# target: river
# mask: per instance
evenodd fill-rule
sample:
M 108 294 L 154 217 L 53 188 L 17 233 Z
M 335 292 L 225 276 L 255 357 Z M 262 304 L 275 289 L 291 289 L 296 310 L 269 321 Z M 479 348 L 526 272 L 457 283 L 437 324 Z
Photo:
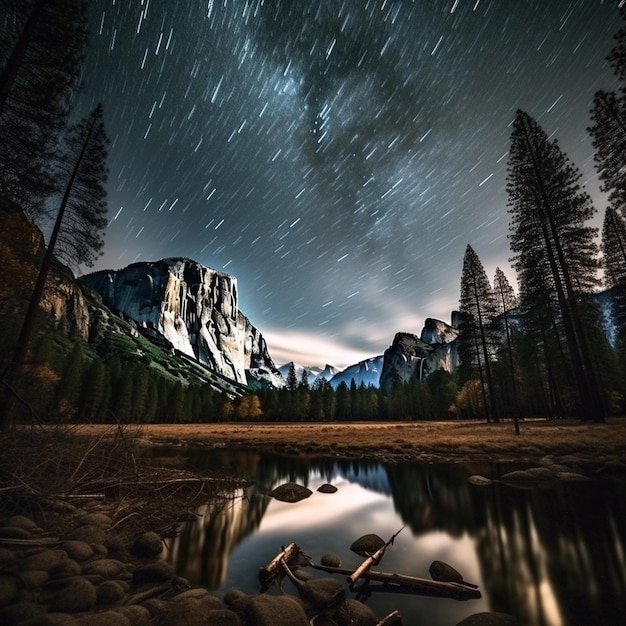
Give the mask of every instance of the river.
M 363 559 L 348 549 L 360 537 L 371 532 L 386 540 L 403 528 L 385 554 L 377 570 L 427 578 L 430 564 L 436 560 L 447 562 L 478 587 L 483 597 L 465 601 L 375 591 L 366 601 L 379 619 L 397 608 L 408 625 L 452 626 L 471 614 L 484 611 L 512 613 L 522 626 L 548 626 L 622 623 L 626 612 L 626 478 L 591 476 L 588 481 L 555 483 L 523 489 L 498 482 L 484 487 L 469 483 L 468 477 L 478 474 L 496 479 L 516 467 L 482 464 L 469 465 L 401 463 L 389 466 L 376 462 L 291 458 L 245 451 L 233 452 L 193 448 L 162 450 L 160 454 L 178 457 L 181 465 L 198 472 L 235 474 L 252 482 L 251 486 L 233 493 L 225 504 L 199 507 L 196 522 L 186 523 L 177 538 L 169 540 L 167 556 L 180 575 L 221 595 L 233 587 L 252 594 L 259 591 L 258 571 L 285 545 L 294 542 L 317 564 L 327 552 L 340 556 L 344 568 L 355 568 Z M 309 488 L 313 495 L 297 503 L 284 503 L 267 495 L 273 488 L 291 480 Z M 337 487 L 335 494 L 316 491 L 324 483 Z M 296 593 L 289 581 L 283 582 L 285 590 Z

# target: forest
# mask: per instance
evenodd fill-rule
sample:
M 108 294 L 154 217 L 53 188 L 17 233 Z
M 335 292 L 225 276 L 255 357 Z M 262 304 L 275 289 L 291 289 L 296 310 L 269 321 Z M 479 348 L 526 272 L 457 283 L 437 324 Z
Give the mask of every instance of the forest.
M 515 420 L 538 416 L 549 418 L 574 417 L 595 422 L 626 411 L 626 26 L 626 7 L 621 9 L 622 24 L 607 58 L 619 82 L 619 92 L 596 92 L 589 120 L 597 170 L 608 201 L 600 232 L 590 224 L 597 211 L 581 183 L 581 172 L 542 127 L 524 111 L 518 110 L 512 123 L 507 171 L 510 259 L 517 278 L 516 290 L 499 268 L 491 282 L 472 243 L 467 245 L 460 277 L 458 339 L 459 368 L 456 372 L 435 371 L 425 381 L 395 382 L 386 390 L 342 383 L 335 389 L 322 378 L 312 388 L 290 372 L 284 390 L 252 387 L 244 395 L 226 395 L 198 378 L 179 378 L 159 365 L 159 351 L 147 341 L 120 335 L 89 343 L 73 335 L 59 336 L 40 311 L 52 270 L 62 264 L 71 270 L 93 264 L 104 247 L 108 143 L 103 106 L 96 105 L 88 115 L 77 121 L 72 100 L 81 86 L 81 65 L 87 40 L 86 5 L 79 0 L 17 2 L 0 0 L 2 11 L 13 19 L 4 21 L 0 59 L 0 210 L 23 212 L 37 226 L 50 232 L 44 253 L 31 260 L 35 268 L 27 297 L 2 292 L 2 315 L 7 321 L 2 330 L 2 428 L 24 418 L 46 421 L 136 422 L 313 421 L 458 419 Z M 613 324 L 607 333 L 604 322 L 608 309 Z M 2 240 L 3 253 L 13 244 Z

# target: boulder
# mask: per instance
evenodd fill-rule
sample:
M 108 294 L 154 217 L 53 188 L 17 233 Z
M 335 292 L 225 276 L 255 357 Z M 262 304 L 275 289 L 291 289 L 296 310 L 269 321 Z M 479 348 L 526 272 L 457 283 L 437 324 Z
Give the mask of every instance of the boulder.
M 163 542 L 161 536 L 155 532 L 149 531 L 143 533 L 136 538 L 131 549 L 132 553 L 140 557 L 149 558 L 157 556 L 161 554 L 163 550 Z
M 63 588 L 56 593 L 51 603 L 51 608 L 55 611 L 75 613 L 93 610 L 97 600 L 97 593 L 94 585 L 82 577 L 78 576 L 69 580 Z
M 171 565 L 165 561 L 160 560 L 156 562 L 137 567 L 133 573 L 133 583 L 137 584 L 168 581 L 172 579 L 175 574 Z
M 291 596 L 286 595 L 280 596 L 274 596 L 263 594 L 259 594 L 250 597 L 245 612 L 246 623 L 258 626 L 309 626 L 309 621 L 301 604 L 296 599 Z
M 274 498 L 281 501 L 293 503 L 300 501 L 309 497 L 313 492 L 309 489 L 296 483 L 289 482 L 275 488 L 269 495 Z

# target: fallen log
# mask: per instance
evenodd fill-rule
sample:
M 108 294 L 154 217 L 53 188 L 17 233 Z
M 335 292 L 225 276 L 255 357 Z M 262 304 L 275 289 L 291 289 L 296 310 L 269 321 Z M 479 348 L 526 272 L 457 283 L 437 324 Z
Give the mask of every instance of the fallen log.
M 480 591 L 470 583 L 466 584 L 462 582 L 445 582 L 398 574 L 376 571 L 369 569 L 360 575 L 363 580 L 384 583 L 380 588 L 373 588 L 368 586 L 368 591 L 377 590 L 383 590 L 387 592 L 410 593 L 435 597 L 444 597 L 463 601 L 471 599 L 478 599 L 482 597 Z M 353 572 L 346 568 L 318 565 L 309 561 L 310 566 L 317 570 L 325 571 L 327 573 L 343 575 L 349 575 Z
M 299 548 L 296 543 L 291 543 L 286 546 L 282 546 L 281 552 L 276 555 L 268 564 L 259 570 L 258 577 L 264 589 L 268 588 L 274 580 L 279 579 L 282 570 L 281 565 L 281 561 L 284 561 L 288 564 L 298 558 L 301 553 Z
M 349 575 L 347 579 L 350 584 L 352 584 L 366 573 L 372 565 L 376 564 L 379 562 L 388 546 L 393 544 L 395 537 L 403 530 L 404 526 L 403 526 L 382 546 L 374 553 L 370 555 Z

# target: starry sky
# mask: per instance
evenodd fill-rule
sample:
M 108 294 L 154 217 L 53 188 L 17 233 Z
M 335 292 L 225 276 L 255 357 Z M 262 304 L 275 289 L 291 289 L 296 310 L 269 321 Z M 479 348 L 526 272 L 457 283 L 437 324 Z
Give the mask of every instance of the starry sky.
M 617 87 L 607 57 L 621 23 L 616 0 L 172 0 L 95 0 L 89 3 L 91 35 L 77 111 L 103 102 L 110 144 L 108 193 L 109 217 L 104 254 L 93 269 L 120 268 L 134 262 L 181 255 L 238 277 L 240 308 L 263 334 L 277 366 L 293 359 L 297 364 L 344 367 L 385 351 L 399 330 L 419 334 L 426 317 L 448 321 L 458 302 L 463 254 L 468 243 L 475 249 L 491 279 L 498 265 L 515 285 L 509 262 L 506 170 L 511 124 L 518 107 L 532 115 L 580 168 L 601 220 L 607 199 L 599 191 L 587 127 L 594 92 Z

